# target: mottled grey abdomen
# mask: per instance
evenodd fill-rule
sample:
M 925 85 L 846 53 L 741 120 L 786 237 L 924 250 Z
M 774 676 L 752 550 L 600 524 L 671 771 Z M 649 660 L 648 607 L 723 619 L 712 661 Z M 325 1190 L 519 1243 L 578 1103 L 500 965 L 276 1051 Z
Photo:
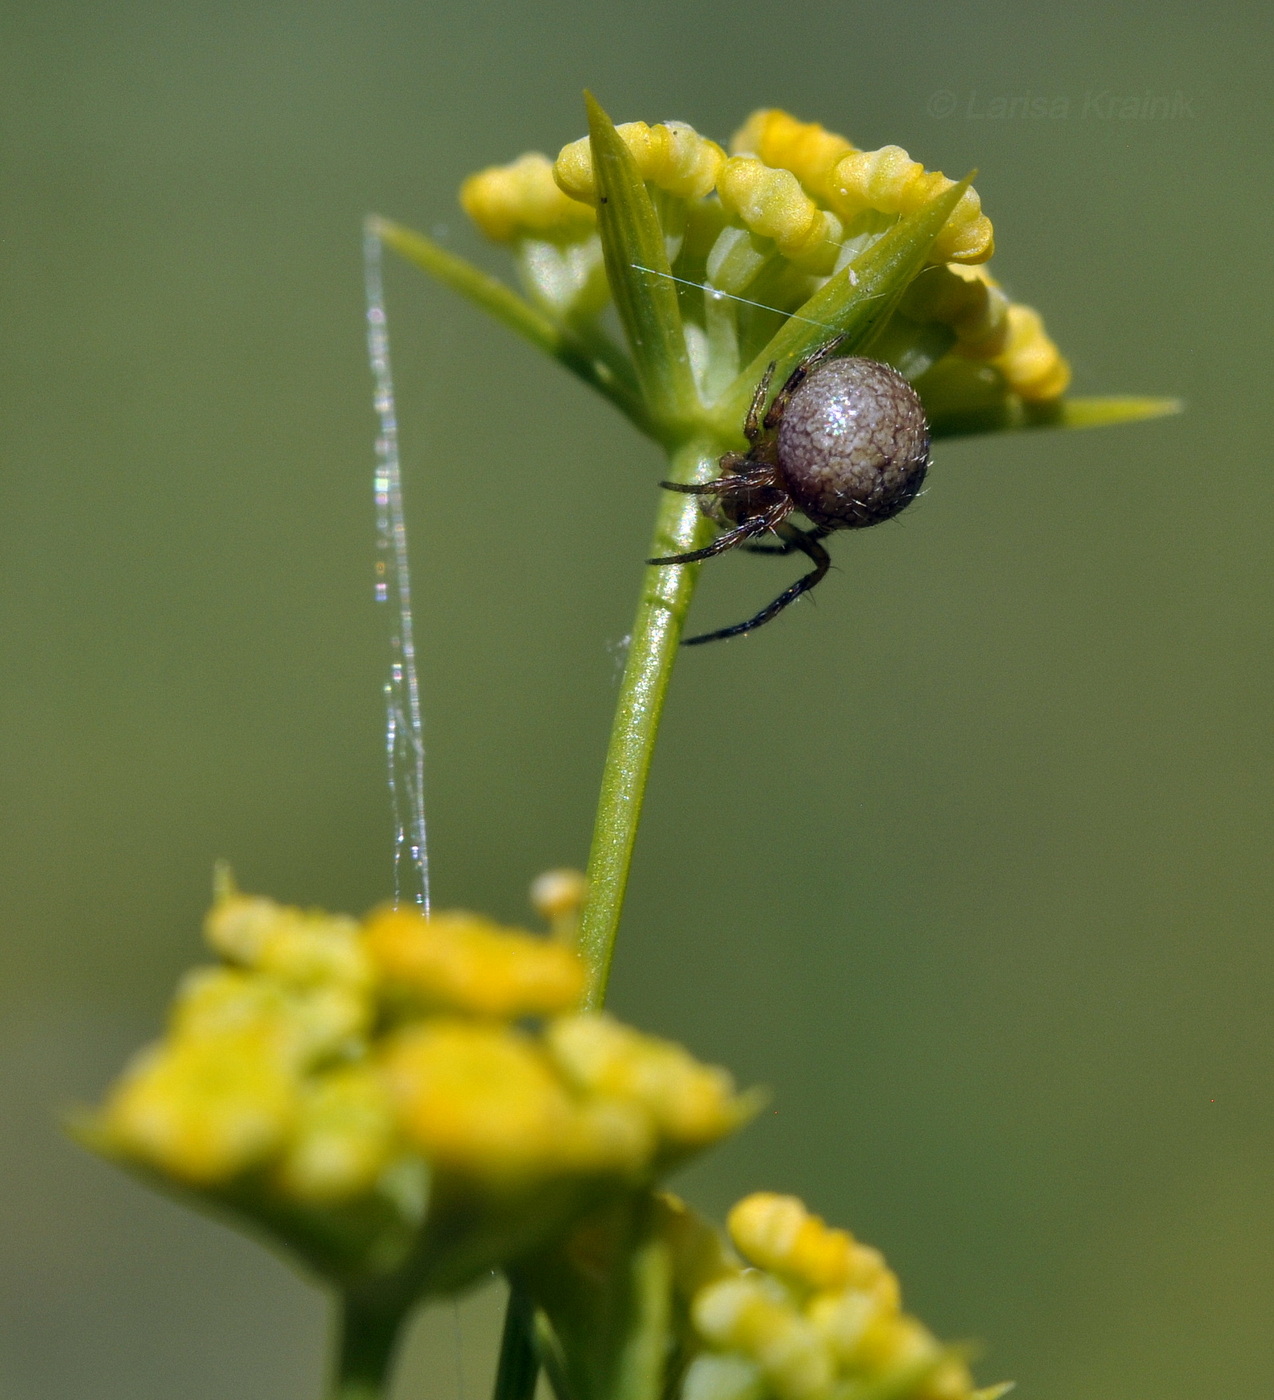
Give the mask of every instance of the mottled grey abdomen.
M 917 496 L 929 464 L 929 430 L 919 397 L 903 377 L 881 362 L 848 356 L 819 365 L 796 390 L 783 413 L 778 432 L 778 464 L 788 489 L 799 508 L 815 523 L 833 529 L 871 526 L 897 514 Z

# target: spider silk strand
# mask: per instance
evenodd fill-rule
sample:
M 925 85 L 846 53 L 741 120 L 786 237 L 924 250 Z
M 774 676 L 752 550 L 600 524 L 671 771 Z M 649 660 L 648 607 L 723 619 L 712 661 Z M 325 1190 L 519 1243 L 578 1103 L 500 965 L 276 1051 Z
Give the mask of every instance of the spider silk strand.
M 430 912 L 430 883 L 425 810 L 423 721 L 417 672 L 410 579 L 395 399 L 384 295 L 381 240 L 369 221 L 363 241 L 368 357 L 373 383 L 373 406 L 378 422 L 373 483 L 376 527 L 375 599 L 387 609 L 390 650 L 389 676 L 383 687 L 386 707 L 386 761 L 394 827 L 393 878 L 395 904 L 411 902 Z

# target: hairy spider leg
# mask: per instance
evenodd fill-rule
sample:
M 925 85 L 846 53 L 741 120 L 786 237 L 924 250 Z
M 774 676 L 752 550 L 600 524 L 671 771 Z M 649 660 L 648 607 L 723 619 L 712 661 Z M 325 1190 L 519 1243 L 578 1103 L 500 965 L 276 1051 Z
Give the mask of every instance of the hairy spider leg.
M 826 575 L 830 567 L 830 557 L 811 531 L 805 531 L 785 521 L 775 527 L 776 532 L 795 549 L 802 551 L 814 562 L 815 568 L 799 579 L 766 607 L 745 622 L 683 640 L 682 645 L 690 646 L 739 636 L 752 631 L 770 621 L 799 597 L 813 589 Z
M 764 463 L 756 464 L 751 458 L 738 454 L 726 454 L 721 460 L 721 465 L 746 468 L 742 471 L 730 472 L 707 482 L 687 484 L 663 480 L 658 484 L 664 489 L 685 494 L 712 494 L 721 495 L 747 491 L 759 487 L 777 485 L 779 481 L 778 471 L 772 465 Z
M 825 360 L 832 356 L 846 338 L 842 335 L 834 338 L 799 362 L 775 397 L 764 419 L 763 428 L 768 431 L 774 429 L 780 421 L 792 396 L 812 371 Z
M 793 507 L 789 500 L 782 500 L 762 514 L 750 517 L 732 529 L 721 534 L 706 547 L 694 551 L 647 559 L 646 563 L 652 565 L 664 565 L 690 563 L 708 559 L 732 548 L 753 536 L 776 530 Z
M 750 445 L 755 446 L 762 435 L 761 414 L 776 366 L 776 362 L 771 362 L 765 371 L 755 391 L 745 419 L 743 432 Z

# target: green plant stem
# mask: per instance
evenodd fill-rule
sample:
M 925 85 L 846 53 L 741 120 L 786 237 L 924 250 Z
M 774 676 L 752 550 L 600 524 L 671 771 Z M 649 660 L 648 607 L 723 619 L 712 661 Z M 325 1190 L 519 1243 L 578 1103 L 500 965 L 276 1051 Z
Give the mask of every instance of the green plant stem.
M 402 1308 L 370 1304 L 348 1294 L 341 1297 L 335 1348 L 327 1400 L 383 1400 L 387 1395 L 392 1362 L 405 1314 Z
M 534 1306 L 524 1289 L 518 1283 L 511 1283 L 502 1336 L 493 1400 L 532 1400 L 538 1380 L 539 1362 L 534 1340 Z
M 579 946 L 590 973 L 585 1005 L 595 1010 L 603 1004 L 652 755 L 667 689 L 700 565 L 647 566 L 632 633 L 604 770 L 588 869 L 589 892 L 583 915 Z M 712 531 L 694 496 L 665 491 L 658 510 L 651 550 L 652 557 L 691 550 L 704 544 Z M 711 479 L 725 444 L 716 441 L 697 438 L 672 453 L 670 480 L 687 483 Z

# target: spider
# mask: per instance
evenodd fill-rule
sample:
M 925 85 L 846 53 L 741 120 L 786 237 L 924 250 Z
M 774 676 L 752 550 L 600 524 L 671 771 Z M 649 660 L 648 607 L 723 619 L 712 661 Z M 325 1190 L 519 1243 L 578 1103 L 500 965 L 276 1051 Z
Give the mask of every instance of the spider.
M 702 561 L 740 546 L 753 553 L 784 555 L 800 550 L 815 566 L 748 621 L 684 640 L 687 646 L 744 635 L 768 622 L 824 579 L 831 561 L 820 540 L 837 529 L 867 527 L 893 517 L 917 496 L 929 464 L 929 431 L 921 401 L 905 379 L 886 364 L 860 357 L 831 358 L 842 341 L 838 337 L 801 361 L 761 417 L 775 367 L 772 362 L 757 387 L 742 429 L 750 447 L 747 453 L 728 452 L 720 458 L 720 476 L 702 484 L 660 483 L 667 490 L 716 498 L 703 503 L 704 511 L 726 528 L 706 548 L 648 560 L 649 564 L 664 565 Z M 812 522 L 812 528 L 800 528 L 787 518 L 797 508 Z M 777 545 L 748 543 L 770 532 L 783 542 Z

